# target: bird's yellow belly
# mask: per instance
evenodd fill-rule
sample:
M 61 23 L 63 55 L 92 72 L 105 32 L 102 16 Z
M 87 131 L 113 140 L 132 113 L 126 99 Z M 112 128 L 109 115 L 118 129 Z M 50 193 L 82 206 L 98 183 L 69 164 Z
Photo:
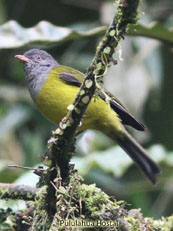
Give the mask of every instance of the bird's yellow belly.
M 67 107 L 72 104 L 75 97 L 79 89 L 78 87 L 67 84 L 57 78 L 54 78 L 50 76 L 45 83 L 35 101 L 36 105 L 44 116 L 49 120 L 57 124 L 61 121 L 61 120 L 67 113 Z M 107 103 L 100 99 L 93 98 L 90 103 L 84 115 L 82 120 L 82 124 L 79 128 L 79 130 L 94 129 L 102 131 L 105 133 L 110 130 L 110 125 L 118 130 L 122 128 L 120 120 L 116 113 L 112 110 L 110 108 Z

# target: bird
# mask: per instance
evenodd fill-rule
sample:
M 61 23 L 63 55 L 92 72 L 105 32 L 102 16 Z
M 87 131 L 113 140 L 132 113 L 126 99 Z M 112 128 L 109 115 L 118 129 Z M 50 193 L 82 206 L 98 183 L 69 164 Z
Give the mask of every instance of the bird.
M 72 104 L 84 79 L 84 74 L 81 72 L 71 67 L 61 65 L 46 51 L 38 49 L 32 49 L 27 51 L 22 55 L 17 55 L 14 57 L 23 63 L 24 71 L 28 88 L 33 101 L 41 113 L 50 121 L 58 125 L 62 119 L 66 116 L 68 110 L 68 106 Z M 78 131 L 82 132 L 88 129 L 94 129 L 100 131 L 118 143 L 120 146 L 130 157 L 151 182 L 151 183 L 156 184 L 158 174 L 160 174 L 160 167 L 150 158 L 145 150 L 130 134 L 125 127 L 130 126 L 139 131 L 145 131 L 146 127 L 140 122 L 135 119 L 133 115 L 131 115 L 123 104 L 107 90 L 103 88 L 103 90 L 98 93 L 99 97 L 93 97 L 87 108 L 86 112 L 85 112 L 81 122 L 81 126 L 78 127 Z M 110 98 L 109 103 L 107 102 L 106 98 Z

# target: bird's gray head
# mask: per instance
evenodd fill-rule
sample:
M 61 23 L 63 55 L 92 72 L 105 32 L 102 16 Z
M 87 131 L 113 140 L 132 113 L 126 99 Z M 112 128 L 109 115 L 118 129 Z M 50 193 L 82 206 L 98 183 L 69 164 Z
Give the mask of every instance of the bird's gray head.
M 45 51 L 37 49 L 32 49 L 24 53 L 24 55 L 16 55 L 15 57 L 24 63 L 24 69 L 26 78 L 31 96 L 34 100 L 35 99 L 39 92 L 42 86 L 46 80 L 49 75 L 50 71 L 55 67 L 59 65 L 57 61 L 49 54 Z

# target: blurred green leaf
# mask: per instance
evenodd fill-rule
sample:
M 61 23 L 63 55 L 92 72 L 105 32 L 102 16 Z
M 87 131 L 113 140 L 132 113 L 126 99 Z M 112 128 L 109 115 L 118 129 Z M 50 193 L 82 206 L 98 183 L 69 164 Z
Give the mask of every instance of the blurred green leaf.
M 121 176 L 130 165 L 131 161 L 130 159 L 124 152 L 120 147 L 114 147 L 109 149 L 108 149 L 105 151 L 94 152 L 82 158 L 83 157 L 74 157 L 73 160 L 75 162 L 76 166 L 80 172 L 82 174 L 86 173 L 85 174 L 89 171 L 91 167 L 97 167 L 107 172 L 112 173 L 116 176 Z
M 89 154 L 87 153 L 92 153 L 96 151 L 102 151 L 108 149 L 112 146 L 115 145 L 115 142 L 108 137 L 102 133 L 98 131 L 92 130 L 87 130 L 86 132 L 79 137 L 78 138 L 79 140 L 76 151 L 77 154 L 81 155 L 81 153 L 85 155 Z
M 39 179 L 39 177 L 35 174 L 34 174 L 32 170 L 26 170 L 14 183 L 14 184 L 34 186 L 38 183 Z M 37 166 L 33 167 L 36 168 L 37 168 Z
M 168 29 L 163 26 L 162 24 L 155 22 L 154 22 L 147 27 L 143 25 L 139 24 L 135 25 L 130 25 L 129 28 L 128 33 L 129 35 L 140 36 L 151 38 L 159 40 L 170 43 L 173 43 L 173 28 Z
M 97 151 L 99 152 L 94 151 L 87 155 L 86 151 L 82 150 L 86 155 L 82 157 L 74 157 L 73 159 L 74 164 L 75 162 L 76 167 L 82 175 L 86 175 L 90 170 L 92 168 L 99 168 L 108 173 L 112 173 L 116 177 L 121 177 L 133 163 L 133 162 L 123 150 L 118 146 L 114 146 L 114 147 L 108 149 L 104 151 Z M 173 166 L 173 152 L 169 152 L 161 145 L 157 144 L 152 146 L 148 149 L 148 152 L 153 160 L 154 160 L 158 163 L 162 162 L 169 166 Z M 80 148 L 84 147 L 83 142 Z
M 42 135 L 41 137 L 39 131 L 32 133 L 29 132 L 31 131 L 25 131 L 25 136 L 21 136 L 20 139 L 23 146 L 26 158 L 25 163 L 26 166 L 33 166 L 37 163 L 40 162 L 40 158 L 41 159 L 39 155 L 41 155 L 45 154 L 40 152 L 44 152 L 45 145 Z
M 78 32 L 74 30 L 64 27 L 56 26 L 48 22 L 44 21 L 39 22 L 37 25 L 31 28 L 25 28 L 23 27 L 15 21 L 11 20 L 1 26 L 0 27 L 0 48 L 14 48 L 21 47 L 28 44 L 32 43 L 47 43 L 45 44 L 54 43 L 74 39 L 99 35 L 103 34 L 105 31 L 106 27 L 100 27 L 90 30 L 86 32 Z
M 9 183 L 13 182 L 20 174 L 22 172 L 18 169 L 10 168 L 7 166 L 11 163 L 10 162 L 5 160 L 1 160 L 0 165 L 0 182 L 3 183 Z
M 46 21 L 39 22 L 36 26 L 29 28 L 25 28 L 16 22 L 11 20 L 0 26 L 0 48 L 15 48 L 24 46 L 32 43 L 37 44 L 51 44 L 64 41 L 87 37 L 102 35 L 104 34 L 107 27 L 105 26 L 95 28 L 91 30 L 85 32 L 81 32 L 64 27 L 56 26 Z M 140 24 L 136 25 L 130 26 L 129 31 L 129 35 L 139 36 L 143 36 L 160 40 L 171 43 L 173 42 L 173 31 L 165 28 L 160 24 L 154 23 L 148 28 Z
M 5 84 L 0 86 L 0 100 L 2 100 L 9 103 L 16 103 L 18 101 L 24 101 L 31 102 L 31 96 L 30 98 L 28 90 L 24 87 L 20 87 L 15 85 L 10 84 L 12 85 L 5 85 Z M 1 106 L 0 109 L 1 111 Z
M 149 150 L 150 155 L 151 153 L 152 159 L 153 159 L 157 162 L 162 162 L 166 164 L 168 166 L 173 166 L 173 152 L 169 151 L 166 150 L 163 145 L 157 144 L 152 146 L 151 146 Z
M 21 106 L 23 105 L 18 104 L 10 108 L 7 113 L 0 118 L 0 136 L 3 136 L 11 130 L 12 130 L 19 126 L 23 123 L 29 118 L 30 114 L 30 112 L 27 107 Z

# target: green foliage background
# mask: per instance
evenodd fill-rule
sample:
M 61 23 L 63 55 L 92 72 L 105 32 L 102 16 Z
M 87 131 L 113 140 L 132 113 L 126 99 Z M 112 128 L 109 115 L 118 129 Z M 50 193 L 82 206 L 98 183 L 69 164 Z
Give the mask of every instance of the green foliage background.
M 142 143 L 152 156 L 160 165 L 162 169 L 162 174 L 159 178 L 159 183 L 154 187 L 148 182 L 119 147 L 114 142 L 98 132 L 90 131 L 79 137 L 75 155 L 73 161 L 87 183 L 95 183 L 107 193 L 121 200 L 126 200 L 131 208 L 142 208 L 142 212 L 147 216 L 152 216 L 156 217 L 172 215 L 173 189 L 172 167 L 173 163 L 173 106 L 172 102 L 173 94 L 172 62 L 173 58 L 171 45 L 173 44 L 173 33 L 170 28 L 173 20 L 171 13 L 173 9 L 172 0 L 162 1 L 147 0 L 142 3 L 139 15 L 142 26 L 136 31 L 130 29 L 130 35 L 125 38 L 115 56 L 118 61 L 118 65 L 111 67 L 105 79 L 105 86 L 124 103 L 135 116 L 147 125 L 149 131 L 142 133 L 130 129 L 131 133 Z M 41 116 L 31 101 L 26 85 L 22 66 L 13 56 L 17 54 L 22 54 L 27 50 L 35 47 L 48 50 L 61 64 L 72 66 L 84 72 L 92 59 L 99 40 L 99 35 L 103 34 L 105 29 L 98 27 L 110 23 L 115 9 L 112 1 L 96 0 L 62 0 L 36 0 L 0 0 L 0 91 L 0 182 L 20 182 L 31 185 L 35 183 L 35 177 L 32 173 L 6 167 L 10 163 L 27 166 L 34 166 L 41 163 L 39 155 L 46 151 L 46 143 L 55 126 Z M 45 22 L 40 26 L 36 25 L 43 20 L 50 23 Z M 153 21 L 157 22 L 153 27 Z M 8 20 L 16 20 L 11 22 Z

